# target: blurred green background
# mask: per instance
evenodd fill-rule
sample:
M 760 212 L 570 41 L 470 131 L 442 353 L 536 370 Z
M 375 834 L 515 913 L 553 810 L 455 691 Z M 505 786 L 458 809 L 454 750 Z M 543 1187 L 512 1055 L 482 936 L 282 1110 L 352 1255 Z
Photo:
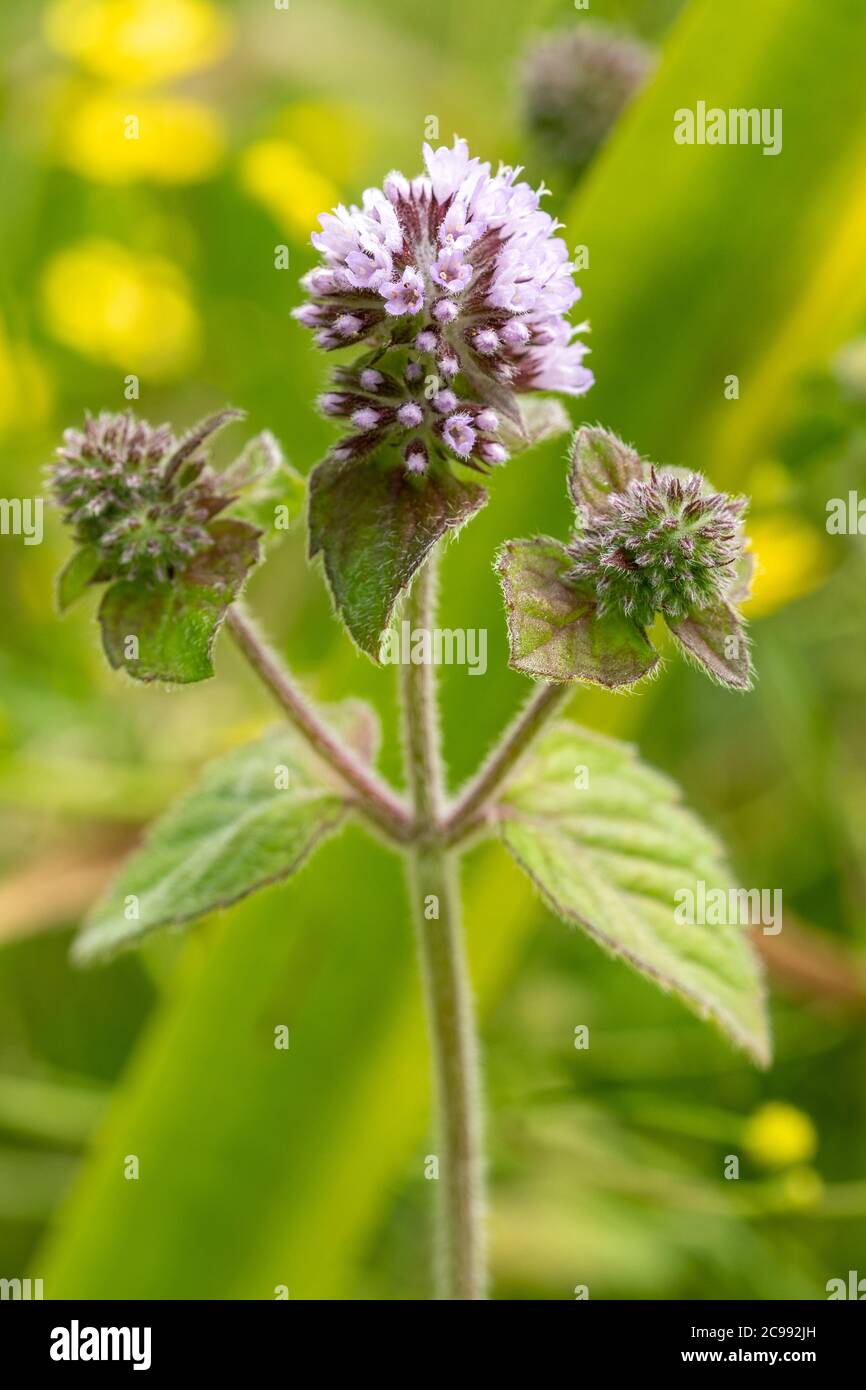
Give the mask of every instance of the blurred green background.
M 317 213 L 399 168 L 414 175 L 431 118 L 485 159 L 523 163 L 532 182 L 548 181 L 570 245 L 589 248 L 582 284 L 598 385 L 571 413 L 612 427 L 654 459 L 704 469 L 716 484 L 748 491 L 759 576 L 750 609 L 759 683 L 747 698 L 723 693 L 679 661 L 631 698 L 579 691 L 570 713 L 587 724 L 636 741 L 728 842 L 739 883 L 784 890 L 785 931 L 760 941 L 769 971 L 777 1061 L 761 1075 L 682 1008 L 549 917 L 496 845 L 478 848 L 464 866 L 467 923 L 484 1031 L 496 1295 L 567 1300 L 584 1283 L 593 1298 L 824 1298 L 827 1279 L 866 1272 L 864 873 L 866 842 L 866 573 L 863 538 L 826 534 L 826 501 L 866 487 L 866 13 L 861 0 L 594 1 L 591 18 L 616 23 L 659 49 L 654 74 L 577 184 L 528 123 L 520 75 L 537 36 L 588 22 L 566 0 L 445 0 L 417 7 L 386 0 L 238 0 L 7 0 L 0 11 L 3 69 L 0 114 L 0 497 L 33 497 L 61 431 L 89 409 L 123 409 L 125 377 L 140 377 L 139 413 L 183 427 L 226 400 L 249 411 L 249 430 L 270 427 L 305 473 L 334 434 L 312 406 L 328 365 L 291 318 Z M 427 1057 L 400 864 L 353 829 L 327 845 L 296 881 L 97 970 L 72 971 L 66 957 L 74 926 L 146 824 L 213 754 L 256 733 L 274 712 L 225 642 L 214 682 L 172 692 L 136 687 L 107 670 L 87 604 L 61 623 L 53 608 L 53 577 L 70 547 L 49 513 L 42 546 L 0 536 L 0 1277 L 43 1277 L 46 1297 L 269 1298 L 424 1298 L 430 1296 Z M 468 773 L 527 688 L 505 665 L 504 623 L 490 560 L 507 536 L 568 529 L 560 441 L 517 460 L 494 479 L 492 503 L 447 553 L 443 624 L 489 629 L 489 673 L 443 672 L 445 738 L 454 782 Z M 382 768 L 398 777 L 393 676 L 359 657 L 336 623 L 297 532 L 254 578 L 249 597 L 311 691 L 329 700 L 354 691 L 376 703 L 388 737 Z M 783 109 L 783 152 L 673 144 L 673 111 L 697 102 Z M 119 123 L 133 111 L 148 138 L 118 140 Z M 292 1030 L 287 1053 L 272 1047 L 278 1023 Z M 740 1180 L 722 1178 L 728 1154 L 740 1156 Z M 589 1025 L 590 1049 L 574 1049 L 578 1025 Z M 139 1180 L 123 1178 L 129 1154 L 139 1157 Z M 289 270 L 274 269 L 278 246 L 289 247 Z

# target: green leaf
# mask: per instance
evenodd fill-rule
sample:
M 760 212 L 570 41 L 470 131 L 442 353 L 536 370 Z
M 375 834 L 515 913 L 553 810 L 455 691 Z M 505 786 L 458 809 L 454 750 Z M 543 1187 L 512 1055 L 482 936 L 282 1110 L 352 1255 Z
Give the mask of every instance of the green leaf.
M 342 791 L 330 780 L 297 734 L 282 726 L 211 764 L 197 786 L 152 826 L 145 844 L 128 862 L 105 900 L 96 907 L 75 943 L 74 958 L 82 963 L 131 945 L 157 927 L 187 922 L 230 904 L 260 888 L 293 873 L 325 836 L 337 828 L 349 806 Z M 376 744 L 370 729 L 372 710 L 350 701 L 340 719 L 348 739 L 366 749 Z
M 228 605 L 238 596 L 249 569 L 256 563 L 259 553 L 259 531 L 244 520 L 213 521 L 208 528 L 214 539 L 213 546 L 193 561 L 183 575 L 168 582 L 149 584 L 127 581 L 116 582 L 105 593 L 99 611 L 104 649 L 111 665 L 144 682 L 158 680 L 181 684 L 203 680 L 213 675 L 212 651 L 215 639 Z
M 344 833 L 330 839 L 301 875 L 233 907 L 204 944 L 191 936 L 174 979 L 140 1038 L 134 1063 L 112 1095 L 111 1111 L 32 1265 L 54 1297 L 273 1298 L 276 1284 L 287 1284 L 292 1298 L 346 1299 L 370 1290 L 358 1269 L 424 1145 L 429 1113 L 429 1050 L 411 930 L 403 883 L 393 855 L 350 823 Z M 491 843 L 479 846 L 464 874 L 474 990 L 481 1013 L 489 1013 L 524 954 L 540 917 L 519 872 Z M 117 1182 L 118 1165 L 131 1150 L 147 1155 L 147 1182 Z M 193 1184 L 178 1155 L 194 1151 L 206 1155 Z M 288 1052 L 274 1048 L 274 1026 L 284 1023 L 292 1030 Z
M 415 478 L 391 455 L 384 461 L 378 458 L 344 461 L 328 458 L 314 469 L 310 479 L 310 557 L 323 553 L 326 574 L 334 603 L 355 643 L 378 662 L 382 635 L 388 628 L 397 600 L 438 540 L 448 532 L 455 532 L 488 500 L 485 489 L 459 480 L 448 471 Z
M 61 572 L 58 579 L 57 595 L 58 607 L 61 613 L 65 611 L 81 598 L 98 573 L 103 558 L 98 546 L 88 544 L 74 553 Z
M 571 425 L 570 418 L 559 400 L 555 398 L 536 395 L 526 395 L 518 398 L 520 429 L 512 418 L 504 417 L 500 424 L 499 437 L 513 456 L 535 445 L 570 431 Z
M 591 514 L 600 515 L 610 512 L 610 494 L 624 491 L 629 482 L 643 476 L 643 469 L 639 455 L 610 432 L 598 427 L 583 426 L 575 434 L 572 444 L 568 482 L 569 492 L 577 509 L 584 508 Z
M 729 877 L 718 842 L 681 803 L 677 786 L 641 763 L 632 747 L 561 722 L 540 739 L 508 788 L 501 804 L 499 825 L 502 841 L 539 889 L 550 908 L 566 921 L 582 926 L 600 944 L 666 989 L 674 990 L 695 1013 L 713 1018 L 723 1030 L 761 1064 L 769 1062 L 770 1046 L 760 970 L 742 926 L 683 925 L 676 920 L 677 893 L 730 886 Z
M 238 459 L 223 472 L 222 482 L 230 490 L 237 488 L 242 494 L 232 505 L 232 515 L 248 521 L 261 529 L 266 544 L 287 530 L 302 512 L 306 493 L 306 479 L 285 460 L 280 444 L 269 431 L 264 431 L 248 442 Z
M 555 681 L 584 681 L 611 688 L 630 684 L 653 672 L 659 659 L 642 629 L 618 613 L 599 616 L 593 591 L 589 585 L 579 585 L 564 579 L 573 562 L 563 544 L 549 538 L 508 541 L 498 554 L 496 567 L 500 576 L 507 615 L 511 667 L 534 677 Z
M 751 689 L 751 674 L 748 638 L 742 621 L 736 611 L 727 603 L 720 601 L 681 620 L 666 619 L 668 626 L 687 656 L 691 657 L 721 684 L 741 690 Z

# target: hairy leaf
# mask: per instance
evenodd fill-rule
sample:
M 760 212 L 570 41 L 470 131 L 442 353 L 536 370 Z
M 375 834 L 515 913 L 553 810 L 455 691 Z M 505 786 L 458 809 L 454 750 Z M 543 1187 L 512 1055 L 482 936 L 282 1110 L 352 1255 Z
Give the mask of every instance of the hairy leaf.
M 97 545 L 88 545 L 81 548 L 74 553 L 61 572 L 58 579 L 57 598 L 59 611 L 64 612 L 82 597 L 88 586 L 96 577 L 99 571 L 103 557 Z
M 194 560 L 184 574 L 169 582 L 147 584 L 119 580 L 106 591 L 99 610 L 104 649 L 111 665 L 116 669 L 123 667 L 132 677 L 145 682 L 160 680 L 183 685 L 213 676 L 212 649 L 227 606 L 238 596 L 249 569 L 257 562 L 259 550 L 259 529 L 242 520 L 212 521 L 209 529 L 215 540 L 212 547 Z
M 736 567 L 735 579 L 729 592 L 730 602 L 738 604 L 743 603 L 750 599 L 755 569 L 755 553 L 750 550 L 742 553 Z
M 91 914 L 74 946 L 74 958 L 85 962 L 130 945 L 157 927 L 189 921 L 233 902 L 297 869 L 320 841 L 339 825 L 347 810 L 347 801 L 293 730 L 282 726 L 209 765 L 197 786 L 152 826 L 144 846 L 132 856 L 104 901 Z M 340 718 L 347 738 L 365 751 L 375 746 L 375 715 L 359 702 L 346 702 Z
M 299 877 L 231 907 L 204 951 L 192 951 L 181 961 L 182 988 L 169 988 L 139 1042 L 135 1063 L 113 1095 L 111 1112 L 33 1263 L 55 1298 L 273 1298 L 276 1284 L 288 1283 L 292 1299 L 345 1299 L 359 1296 L 359 1268 L 422 1144 L 429 1124 L 429 1050 L 411 932 L 394 928 L 409 917 L 401 876 L 388 850 L 351 826 L 325 844 Z M 498 845 L 479 846 L 464 875 L 473 981 L 480 1013 L 487 1015 L 511 978 L 537 926 L 538 914 L 515 866 L 503 862 Z M 117 1182 L 129 1150 L 147 1154 L 147 1182 Z M 178 1156 L 193 1149 L 208 1156 L 193 1182 Z M 291 1027 L 291 1050 L 276 1051 L 273 1027 L 281 1022 Z
M 602 428 L 583 426 L 576 432 L 572 445 L 568 478 L 568 489 L 576 508 L 584 508 L 591 514 L 603 514 L 610 511 L 610 494 L 624 491 L 629 482 L 642 476 L 643 470 L 640 458 L 636 451 Z
M 310 556 L 323 552 L 327 580 L 337 609 L 356 645 L 378 662 L 382 634 L 389 625 L 395 604 L 437 541 L 450 531 L 457 531 L 488 499 L 485 489 L 459 480 L 449 472 L 413 478 L 401 464 L 374 459 L 343 461 L 329 458 L 316 467 L 310 478 Z
M 688 656 L 692 658 L 720 683 L 739 690 L 751 689 L 751 673 L 748 637 L 740 617 L 729 604 L 720 601 L 677 621 L 668 619 L 668 626 Z
M 498 555 L 497 569 L 501 579 L 508 624 L 511 666 L 529 675 L 555 681 L 584 681 L 608 687 L 629 685 L 650 673 L 660 660 L 642 629 L 625 617 L 613 613 L 600 617 L 592 587 L 568 582 L 563 578 L 573 563 L 563 544 L 548 538 L 508 541 Z
M 641 763 L 632 747 L 561 722 L 541 738 L 507 789 L 499 811 L 501 839 L 559 917 L 583 927 L 600 944 L 667 989 L 675 991 L 699 1015 L 712 1017 L 736 1043 L 766 1065 L 770 1048 L 760 969 L 741 926 L 688 925 L 677 921 L 675 911 L 702 882 L 707 890 L 729 887 L 730 880 L 719 845 L 701 823 L 682 806 L 676 785 Z

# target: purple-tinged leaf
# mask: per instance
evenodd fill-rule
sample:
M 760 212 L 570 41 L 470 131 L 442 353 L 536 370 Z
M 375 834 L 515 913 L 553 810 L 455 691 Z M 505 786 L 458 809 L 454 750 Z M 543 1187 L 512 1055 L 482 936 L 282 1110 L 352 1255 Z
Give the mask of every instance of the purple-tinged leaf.
M 316 467 L 310 478 L 309 526 L 311 559 L 322 551 L 327 579 L 335 606 L 357 646 L 378 662 L 382 636 L 389 626 L 396 602 L 437 541 L 450 532 L 456 532 L 488 500 L 484 488 L 458 480 L 451 472 L 433 473 L 420 477 L 410 476 L 399 459 L 375 457 L 359 460 L 326 459 Z
M 610 510 L 610 494 L 623 492 L 630 481 L 643 477 L 643 465 L 636 451 L 609 432 L 599 427 L 582 426 L 576 433 L 572 444 L 568 480 L 569 493 L 577 509 L 585 508 L 591 517 L 607 514 Z
M 170 581 L 145 584 L 123 580 L 114 584 L 105 593 L 99 611 L 104 649 L 113 668 L 124 668 L 133 678 L 146 682 L 157 680 L 180 684 L 195 682 L 213 676 L 212 652 L 215 639 L 229 603 L 238 596 L 247 575 L 259 557 L 259 530 L 243 521 L 225 520 L 211 523 L 212 547 L 195 558 L 186 571 Z
M 550 537 L 507 542 L 496 559 L 506 608 L 510 649 L 510 666 L 530 676 L 553 681 L 583 681 L 614 688 L 634 683 L 654 670 L 659 659 L 642 628 L 620 614 L 599 615 L 594 592 L 588 585 L 578 585 L 564 577 L 574 563 L 564 546 Z
M 737 612 L 726 602 L 718 602 L 677 621 L 668 618 L 668 626 L 688 656 L 694 659 L 718 682 L 732 688 L 745 691 L 752 687 L 751 668 L 748 639 L 743 622 Z

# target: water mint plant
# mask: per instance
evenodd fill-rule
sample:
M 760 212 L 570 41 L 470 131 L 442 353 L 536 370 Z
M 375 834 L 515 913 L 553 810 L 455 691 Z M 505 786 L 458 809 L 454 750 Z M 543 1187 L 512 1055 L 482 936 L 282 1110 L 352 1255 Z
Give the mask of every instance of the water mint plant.
M 50 472 L 49 487 L 79 547 L 60 579 L 61 606 L 101 589 L 99 617 L 108 660 L 135 678 L 182 684 L 212 676 L 214 642 L 225 629 L 286 719 L 205 769 L 198 784 L 160 819 L 83 926 L 73 952 L 84 963 L 133 945 L 156 928 L 193 921 L 290 875 L 351 817 L 359 820 L 403 860 L 424 988 L 434 1075 L 437 1287 L 444 1299 L 487 1297 L 485 1165 L 479 1049 L 462 923 L 460 857 L 481 837 L 497 838 L 556 914 L 717 1025 L 758 1063 L 767 1063 L 769 1042 L 760 970 L 741 927 L 682 926 L 675 914 L 676 895 L 691 884 L 725 884 L 729 875 L 718 841 L 683 805 L 674 785 L 642 764 L 633 748 L 581 729 L 561 716 L 576 683 L 632 688 L 660 665 L 648 627 L 661 614 L 679 643 L 718 679 L 741 689 L 748 684 L 748 651 L 736 606 L 747 582 L 740 501 L 711 491 L 699 476 L 651 465 L 602 428 L 582 427 L 572 441 L 567 482 L 574 508 L 574 536 L 508 542 L 496 560 L 504 592 L 513 666 L 534 680 L 530 699 L 465 786 L 448 787 L 441 745 L 433 657 L 410 659 L 399 667 L 406 786 L 392 787 L 375 768 L 380 731 L 374 710 L 355 699 L 323 711 L 304 693 L 248 611 L 241 594 L 248 574 L 297 511 L 302 484 L 270 435 L 258 435 L 226 469 L 213 464 L 212 438 L 239 413 L 225 410 L 180 436 L 129 416 L 98 416 L 67 435 Z M 436 631 L 436 567 L 441 544 L 487 500 L 480 476 L 512 451 L 568 427 L 563 409 L 543 389 L 579 395 L 590 386 L 582 345 L 565 316 L 577 297 L 567 256 L 535 193 L 508 168 L 494 175 L 457 140 L 451 149 L 425 150 L 427 173 L 411 182 L 393 174 L 358 207 L 325 215 L 315 240 L 325 264 L 306 279 L 309 298 L 298 314 L 326 350 L 348 347 L 320 407 L 348 429 L 309 477 L 307 509 L 311 556 L 322 555 L 336 611 L 360 649 L 377 661 L 393 620 L 429 637 Z M 576 765 L 588 769 L 588 782 L 575 786 Z

